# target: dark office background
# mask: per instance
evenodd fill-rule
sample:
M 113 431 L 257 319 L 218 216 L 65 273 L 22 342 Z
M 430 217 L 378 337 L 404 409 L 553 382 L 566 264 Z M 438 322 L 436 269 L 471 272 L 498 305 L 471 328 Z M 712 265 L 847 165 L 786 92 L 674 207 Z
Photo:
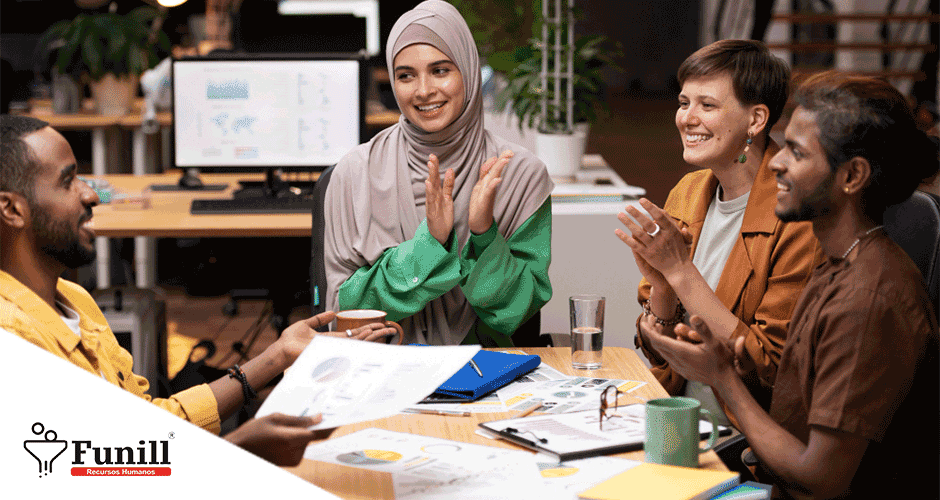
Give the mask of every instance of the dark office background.
M 618 61 L 624 72 L 608 71 L 608 101 L 614 113 L 594 126 L 587 152 L 602 153 L 626 182 L 646 187 L 653 201 L 663 201 L 669 188 L 685 171 L 672 119 L 677 85 L 673 74 L 683 59 L 697 48 L 700 0 L 672 0 L 668 2 L 625 2 L 621 0 L 583 0 L 575 3 L 583 13 L 576 26 L 577 34 L 604 34 L 627 49 Z M 236 245 L 215 239 L 195 240 L 160 240 L 159 255 L 174 255 L 172 259 L 161 258 L 158 279 L 164 284 L 186 286 L 192 295 L 220 295 L 232 288 L 272 288 L 271 278 L 303 274 L 290 271 L 304 261 L 305 241 L 287 242 L 279 248 L 289 249 L 293 257 L 279 260 L 290 265 L 259 268 L 244 264 L 262 257 L 272 248 L 269 243 L 240 238 Z M 365 20 L 351 16 L 279 16 L 276 0 L 244 0 L 234 22 L 232 38 L 235 50 L 250 52 L 289 52 L 356 51 L 365 47 Z M 70 0 L 3 0 L 0 15 L 0 54 L 4 65 L 0 73 L 0 101 L 25 101 L 37 91 L 36 83 L 49 82 L 48 66 L 36 58 L 36 45 L 41 33 L 57 21 L 71 19 L 84 10 Z M 188 17 L 205 13 L 205 0 L 191 0 L 170 10 L 163 28 L 173 44 L 192 45 Z M 382 48 L 396 19 L 420 1 L 384 0 L 380 2 L 381 40 Z M 64 131 L 84 172 L 90 172 L 91 142 L 90 132 Z M 115 284 L 130 276 L 131 240 L 115 240 L 115 251 L 125 259 L 113 259 L 112 275 Z M 125 12 L 145 4 L 142 0 L 119 0 L 118 12 Z M 654 154 L 649 154 L 651 141 L 665 144 Z M 384 53 L 372 60 L 372 66 L 384 66 Z M 286 287 L 303 292 L 302 282 Z M 481 1 L 481 9 L 488 14 L 489 5 Z M 302 303 L 310 298 L 299 296 L 294 301 Z M 94 11 L 107 11 L 107 2 Z M 623 154 L 631 149 L 647 153 Z M 382 99 L 387 106 L 395 100 Z

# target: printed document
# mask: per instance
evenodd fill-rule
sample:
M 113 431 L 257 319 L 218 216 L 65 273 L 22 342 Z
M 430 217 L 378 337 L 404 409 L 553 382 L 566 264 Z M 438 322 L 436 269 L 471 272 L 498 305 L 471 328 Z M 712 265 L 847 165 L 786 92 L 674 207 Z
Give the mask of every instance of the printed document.
M 403 500 L 460 499 L 515 500 L 522 498 L 551 498 L 546 491 L 533 455 L 527 452 L 472 444 L 418 435 L 371 428 L 309 446 L 304 455 L 307 459 L 391 473 L 396 499 Z
M 257 417 L 277 412 L 298 416 L 322 414 L 323 420 L 316 428 L 329 428 L 392 416 L 413 405 L 432 392 L 472 358 L 481 346 L 407 346 L 389 345 L 323 336 L 317 336 L 312 340 L 258 410 Z

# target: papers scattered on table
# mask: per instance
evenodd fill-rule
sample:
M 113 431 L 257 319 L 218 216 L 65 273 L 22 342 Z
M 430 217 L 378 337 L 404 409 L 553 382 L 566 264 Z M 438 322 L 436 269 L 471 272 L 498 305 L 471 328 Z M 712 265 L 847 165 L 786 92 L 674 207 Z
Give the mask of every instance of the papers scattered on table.
M 629 393 L 643 386 L 646 382 L 624 380 L 582 377 L 571 377 L 569 378 L 524 384 L 514 384 L 499 392 L 500 397 L 510 411 L 520 411 L 540 402 L 542 406 L 539 411 L 543 413 L 558 414 L 596 409 L 600 407 L 600 395 L 607 386 L 614 385 L 622 392 Z
M 391 416 L 416 403 L 432 392 L 472 358 L 480 346 L 405 346 L 389 345 L 323 336 L 317 336 L 312 340 L 258 410 L 257 416 L 278 412 L 293 415 L 323 414 L 323 420 L 316 428 L 329 428 Z
M 373 428 L 325 441 L 307 448 L 304 458 L 336 464 L 391 473 L 396 499 L 494 499 L 545 498 L 544 487 L 534 456 L 529 453 Z

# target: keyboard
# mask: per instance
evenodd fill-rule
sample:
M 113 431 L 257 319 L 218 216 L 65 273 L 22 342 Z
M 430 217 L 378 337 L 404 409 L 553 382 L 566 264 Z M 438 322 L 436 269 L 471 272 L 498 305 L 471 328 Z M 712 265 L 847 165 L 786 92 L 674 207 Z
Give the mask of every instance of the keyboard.
M 194 199 L 191 204 L 190 213 L 194 215 L 225 214 L 277 214 L 300 213 L 312 214 L 314 199 L 307 196 L 287 196 L 285 197 L 238 197 L 227 199 Z

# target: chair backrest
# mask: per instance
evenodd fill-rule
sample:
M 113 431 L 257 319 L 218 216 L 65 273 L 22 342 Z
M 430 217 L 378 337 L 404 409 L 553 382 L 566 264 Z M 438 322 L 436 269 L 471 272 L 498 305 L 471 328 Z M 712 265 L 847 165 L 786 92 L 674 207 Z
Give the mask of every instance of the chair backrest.
M 534 315 L 521 325 L 517 329 L 512 335 L 511 339 L 515 347 L 552 347 L 553 343 L 550 335 L 541 335 L 540 322 L 540 311 L 537 311 Z
M 310 273 L 311 293 L 311 309 L 312 315 L 319 314 L 325 310 L 327 293 L 327 284 L 323 256 L 325 223 L 323 209 L 325 193 L 335 166 L 330 166 L 321 173 L 314 187 L 313 196 L 311 247 Z M 328 327 L 324 326 L 319 330 L 324 331 Z
M 892 240 L 903 248 L 920 270 L 924 278 L 935 311 L 940 317 L 940 308 L 937 303 L 940 298 L 940 197 L 918 190 L 908 200 L 887 208 L 884 217 L 885 231 Z

